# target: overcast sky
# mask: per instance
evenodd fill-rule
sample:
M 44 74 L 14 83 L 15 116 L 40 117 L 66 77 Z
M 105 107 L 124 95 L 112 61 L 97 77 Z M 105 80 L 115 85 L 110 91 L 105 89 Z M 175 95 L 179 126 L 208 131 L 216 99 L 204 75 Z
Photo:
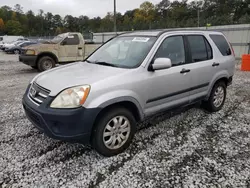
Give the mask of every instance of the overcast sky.
M 16 3 L 21 4 L 21 7 L 22 5 L 24 11 L 31 10 L 36 13 L 37 13 L 39 9 L 43 9 L 45 13 L 46 12 L 50 12 L 54 14 L 59 14 L 62 16 L 68 15 L 67 14 L 75 16 L 86 15 L 90 17 L 101 16 L 101 17 L 105 16 L 107 12 L 112 12 L 113 10 L 113 0 L 0 0 L 0 7 L 4 5 L 7 5 L 13 7 Z M 127 10 L 132 10 L 130 9 L 138 8 L 141 3 L 145 1 L 146 0 L 117 0 L 117 11 L 123 13 Z M 149 0 L 154 4 L 158 3 L 162 0 Z

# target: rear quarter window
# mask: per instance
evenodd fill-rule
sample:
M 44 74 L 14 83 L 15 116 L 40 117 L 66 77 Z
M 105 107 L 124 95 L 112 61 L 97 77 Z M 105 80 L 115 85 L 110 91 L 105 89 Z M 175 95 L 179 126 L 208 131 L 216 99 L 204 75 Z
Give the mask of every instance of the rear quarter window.
M 210 35 L 210 37 L 218 48 L 222 55 L 224 56 L 228 56 L 232 54 L 231 48 L 230 47 L 228 43 L 223 35 L 218 35 L 212 34 L 214 35 Z

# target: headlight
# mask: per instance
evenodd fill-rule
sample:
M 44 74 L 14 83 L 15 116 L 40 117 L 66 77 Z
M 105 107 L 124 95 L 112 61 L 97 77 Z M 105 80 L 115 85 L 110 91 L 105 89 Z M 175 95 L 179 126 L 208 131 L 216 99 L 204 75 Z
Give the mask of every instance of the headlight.
M 85 85 L 83 86 L 79 86 L 70 88 L 63 91 L 57 96 L 51 104 L 50 107 L 53 108 L 76 108 L 82 106 L 85 102 L 88 96 L 90 90 L 90 86 L 89 85 Z
M 35 50 L 27 50 L 26 53 L 26 55 L 35 55 Z

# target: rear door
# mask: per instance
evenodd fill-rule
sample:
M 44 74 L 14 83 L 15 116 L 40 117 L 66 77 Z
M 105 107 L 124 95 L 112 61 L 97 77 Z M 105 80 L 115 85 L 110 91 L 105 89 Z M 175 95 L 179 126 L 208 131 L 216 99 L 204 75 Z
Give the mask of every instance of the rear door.
M 59 60 L 60 62 L 64 62 L 77 61 L 78 57 L 78 50 L 80 42 L 79 38 L 77 34 L 72 34 L 70 35 L 62 41 L 59 47 Z
M 229 73 L 229 76 L 233 76 L 235 68 L 235 55 L 233 49 L 229 43 L 226 39 L 223 34 L 219 33 L 213 33 L 215 34 L 210 34 L 209 36 L 212 40 L 215 45 L 215 46 L 217 52 L 216 59 L 215 63 L 218 65 L 214 68 L 218 71 L 225 71 Z
M 213 66 L 215 61 L 214 61 L 212 48 L 210 44 L 205 36 L 201 34 L 195 34 L 193 35 L 187 35 L 186 34 L 185 39 L 189 47 L 189 59 L 191 72 L 190 73 L 191 78 L 190 95 L 190 101 L 197 100 L 206 97 L 207 93 L 208 93 L 209 85 L 212 79 L 216 73 L 216 68 L 217 67 Z

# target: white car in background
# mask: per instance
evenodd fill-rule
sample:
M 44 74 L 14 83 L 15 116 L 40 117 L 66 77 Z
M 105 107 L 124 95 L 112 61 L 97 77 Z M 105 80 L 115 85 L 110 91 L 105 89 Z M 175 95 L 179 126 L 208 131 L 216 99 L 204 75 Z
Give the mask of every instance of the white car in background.
M 10 43 L 3 44 L 0 48 L 2 50 L 4 50 L 9 49 L 15 46 L 24 42 L 23 40 L 19 40 L 21 41 L 17 41 Z
M 20 40 L 29 40 L 27 39 L 22 36 L 13 36 L 3 35 L 5 36 L 0 36 L 0 45 L 7 43 L 9 43 Z

